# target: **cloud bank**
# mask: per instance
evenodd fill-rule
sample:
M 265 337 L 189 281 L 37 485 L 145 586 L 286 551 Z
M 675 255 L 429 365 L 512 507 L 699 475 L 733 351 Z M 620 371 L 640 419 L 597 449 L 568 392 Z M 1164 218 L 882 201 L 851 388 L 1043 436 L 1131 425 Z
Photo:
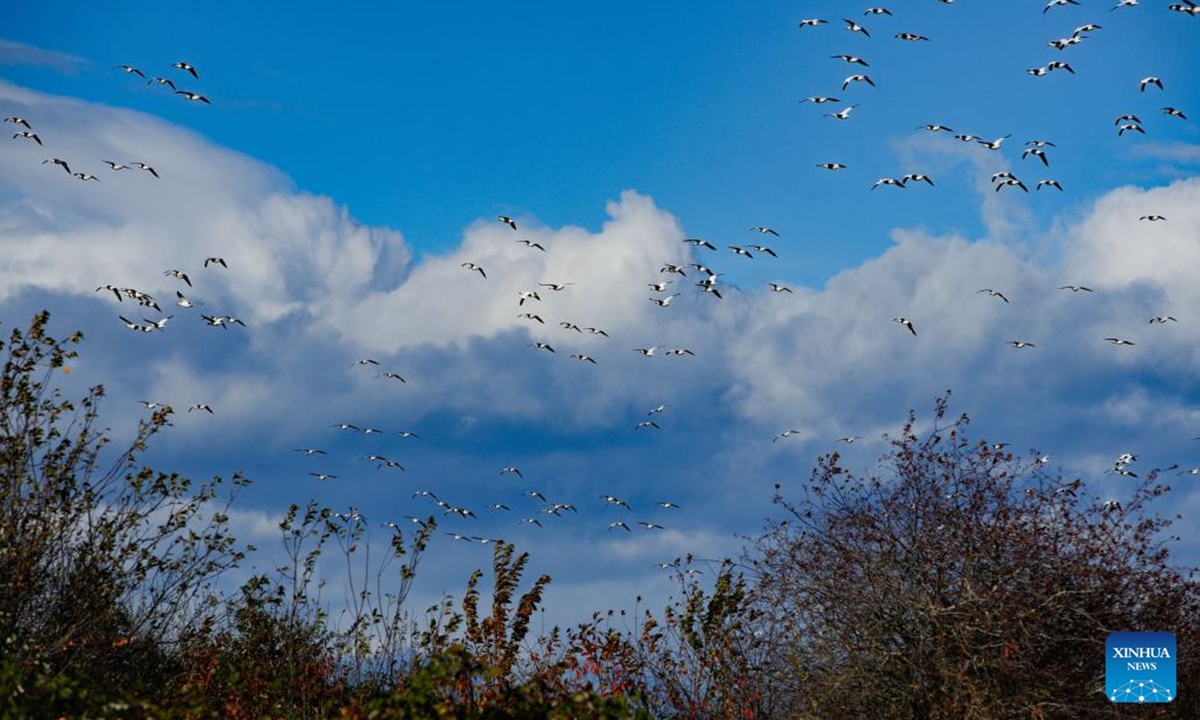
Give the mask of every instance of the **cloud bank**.
M 361 509 L 379 522 L 437 510 L 412 492 L 424 488 L 474 510 L 479 520 L 445 519 L 446 529 L 518 540 L 564 579 L 564 598 L 603 586 L 601 603 L 626 604 L 619 587 L 665 589 L 652 565 L 683 553 L 737 553 L 736 532 L 754 532 L 769 509 L 771 483 L 806 473 L 814 456 L 837 447 L 868 469 L 884 446 L 880 436 L 949 388 L 959 409 L 979 419 L 977 434 L 1050 453 L 1066 472 L 1088 474 L 1097 492 L 1121 496 L 1120 478 L 1103 474 L 1117 453 L 1136 448 L 1150 465 L 1199 465 L 1200 334 L 1200 287 L 1192 276 L 1200 263 L 1200 180 L 1191 176 L 1160 187 L 1117 187 L 1074 216 L 1053 218 L 1034 240 L 1016 237 L 1035 222 L 1020 200 L 979 190 L 989 237 L 974 238 L 897 228 L 886 251 L 814 288 L 795 286 L 790 294 L 718 281 L 723 300 L 699 291 L 693 261 L 720 271 L 743 258 L 689 247 L 684 222 L 632 189 L 606 204 L 607 220 L 600 228 L 543 226 L 536 217 L 518 217 L 516 232 L 483 209 L 451 252 L 416 261 L 399 231 L 362 225 L 332 199 L 304 193 L 274 168 L 145 114 L 48 96 L 0 83 L 0 113 L 30 118 L 45 143 L 7 142 L 0 151 L 0 308 L 10 326 L 44 304 L 64 326 L 81 325 L 90 336 L 78 375 L 107 383 L 117 419 L 136 416 L 138 399 L 211 404 L 217 415 L 180 412 L 162 456 L 204 474 L 235 465 L 258 480 L 252 500 L 270 511 L 311 495 Z M 116 318 L 161 317 L 97 289 L 107 283 L 149 292 L 173 318 L 163 333 L 130 333 Z M 463 560 L 486 564 L 486 552 L 446 541 L 431 572 L 430 595 L 461 586 Z M 528 489 L 579 507 L 578 514 L 541 515 Z M 665 523 L 669 530 L 626 533 L 606 529 L 615 520 Z M 199 313 L 237 316 L 247 327 L 207 328 Z M 1200 503 L 1194 476 L 1176 483 L 1184 508 Z M 110 172 L 102 161 L 150 163 L 161 178 L 135 169 Z M 100 182 L 80 182 L 44 159 L 58 157 Z M 370 454 L 398 458 L 406 472 L 376 471 Z M 339 421 L 387 431 L 374 437 L 329 427 Z M 327 449 L 319 464 L 292 451 L 308 445 Z M 602 556 L 583 573 L 573 559 L 599 550 Z M 624 497 L 635 510 L 612 509 L 600 494 Z M 176 290 L 203 304 L 189 311 L 174 304 Z M 497 472 L 510 463 L 523 466 L 523 480 Z M 774 262 L 785 280 L 789 261 L 759 256 L 753 262 Z M 192 287 L 163 273 L 169 268 L 187 271 Z M 660 271 L 666 262 L 686 267 L 686 277 Z M 224 257 L 230 267 L 202 266 L 210 256 Z M 336 483 L 315 480 L 312 471 L 338 474 Z M 663 499 L 684 505 L 682 512 L 655 507 Z M 520 523 L 521 517 L 539 517 L 545 528 Z M 506 503 L 512 511 L 488 511 L 487 503 Z M 1094 292 L 1061 290 L 1062 285 L 1086 285 Z M 910 318 L 917 336 L 892 319 Z M 650 300 L 678 294 L 666 308 Z M 647 287 L 668 280 L 666 293 Z M 999 289 L 1008 302 L 980 290 Z M 658 347 L 651 358 L 634 349 Z

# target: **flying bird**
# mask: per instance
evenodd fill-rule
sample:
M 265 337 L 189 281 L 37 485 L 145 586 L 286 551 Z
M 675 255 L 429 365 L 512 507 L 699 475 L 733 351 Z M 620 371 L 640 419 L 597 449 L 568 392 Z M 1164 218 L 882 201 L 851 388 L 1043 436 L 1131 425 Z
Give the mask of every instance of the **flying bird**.
M 1053 6 L 1078 5 L 1082 5 L 1076 0 L 1050 0 L 1043 9 L 1043 13 L 1048 12 Z
M 1075 285 L 1067 285 L 1057 288 L 1063 290 L 1068 290 L 1074 293 L 1082 292 L 1093 292 L 1093 290 L 1085 286 Z
M 1064 190 L 1058 180 L 1051 179 L 1045 179 L 1038 182 L 1035 189 L 1040 190 L 1044 186 L 1052 187 L 1058 189 L 1060 192 Z
M 203 267 L 207 268 L 210 264 L 216 264 L 226 268 L 228 267 L 225 260 L 219 257 L 208 257 L 204 259 Z
M 68 174 L 72 174 L 72 173 L 67 162 L 63 160 L 56 158 L 49 158 L 42 161 L 42 164 L 50 163 L 62 167 Z
M 845 54 L 830 56 L 831 59 L 841 59 L 848 63 L 862 65 L 860 66 L 869 67 L 869 63 L 859 57 Z
M 987 293 L 993 297 L 997 297 L 1006 303 L 1010 302 L 1008 300 L 1002 292 L 995 290 L 991 288 L 983 288 L 985 289 L 978 290 L 977 293 Z
M 761 234 L 769 234 L 778 237 L 779 233 L 773 229 L 769 227 L 761 226 L 757 226 L 749 229 L 758 232 Z
M 175 94 L 183 95 L 187 100 L 195 102 L 201 102 L 207 104 L 211 104 L 210 100 L 200 94 L 189 91 L 180 90 L 176 90 Z
M 845 79 L 842 86 L 843 91 L 847 89 L 850 83 L 855 82 L 865 82 L 875 88 L 874 82 L 865 74 L 854 74 Z
M 136 167 L 151 174 L 156 178 L 160 177 L 154 168 L 144 163 L 140 162 L 133 162 L 130 164 Z
M 199 79 L 198 73 L 193 66 L 186 62 L 181 61 L 172 64 L 172 67 L 182 70 L 191 74 L 194 78 Z
M 113 66 L 121 69 L 127 74 L 136 74 L 144 79 L 146 77 L 142 71 L 135 67 L 127 64 Z
M 1014 186 L 1020 188 L 1027 193 L 1029 192 L 1026 186 L 1020 180 L 1013 178 L 1006 178 L 999 183 L 994 190 L 998 191 L 1007 186 Z
M 33 140 L 39 145 L 43 145 L 42 141 L 37 134 L 28 130 L 23 131 L 19 131 L 12 136 L 13 140 L 19 137 L 22 137 Z
M 857 105 L 855 104 L 848 106 L 839 112 L 833 113 L 824 113 L 823 115 L 827 117 L 832 117 L 841 120 L 849 119 L 850 114 Z
M 15 116 L 4 118 L 4 122 L 17 124 L 23 126 L 27 129 L 33 130 L 30 124 L 25 118 Z
M 802 28 L 807 27 L 816 27 L 822 24 L 825 24 L 829 21 L 822 19 L 813 18 L 811 19 L 801 19 L 798 24 L 798 27 Z
M 467 268 L 470 271 L 478 272 L 482 277 L 486 279 L 486 273 L 483 268 L 478 266 L 472 262 L 465 262 L 461 264 L 461 267 Z
M 908 319 L 904 317 L 897 317 L 893 318 L 893 322 L 897 322 L 905 327 L 915 336 L 917 336 L 917 332 L 913 323 Z
M 1000 150 L 1004 140 L 1012 136 L 1008 134 L 992 141 L 977 140 L 978 143 L 991 150 Z
M 842 19 L 847 25 L 847 30 L 851 32 L 858 32 L 869 38 L 870 36 L 868 30 L 854 21 L 849 19 Z
M 1185 114 L 1181 111 L 1173 107 L 1162 107 L 1162 113 L 1168 115 L 1177 117 L 1184 120 L 1188 119 Z
M 1144 92 L 1148 84 L 1149 85 L 1156 85 L 1160 90 L 1164 89 L 1162 81 L 1159 77 L 1153 76 L 1149 76 L 1140 80 L 1139 87 L 1140 91 Z
M 152 329 L 127 319 L 123 316 L 117 316 L 123 322 L 128 329 L 136 331 L 147 332 Z
M 623 507 L 627 510 L 631 510 L 631 508 L 627 502 L 614 496 L 608 495 L 601 495 L 600 497 L 608 504 Z
M 173 318 L 173 314 L 155 321 L 150 320 L 144 317 L 142 318 L 149 324 L 145 327 L 147 331 L 157 330 L 164 331 L 167 323 Z
M 517 230 L 517 226 L 515 222 L 511 217 L 504 215 L 498 215 L 498 221 L 507 225 L 513 230 L 515 231 Z
M 111 284 L 106 284 L 96 288 L 95 292 L 106 291 L 112 291 L 119 301 L 123 303 L 123 296 L 120 289 Z
M 177 269 L 169 269 L 164 271 L 163 275 L 173 277 L 182 280 L 190 287 L 193 285 L 186 273 Z
M 1022 160 L 1028 156 L 1032 155 L 1038 158 L 1046 166 L 1048 166 L 1048 160 L 1045 152 L 1039 148 L 1035 147 L 1030 147 L 1023 150 L 1022 155 Z

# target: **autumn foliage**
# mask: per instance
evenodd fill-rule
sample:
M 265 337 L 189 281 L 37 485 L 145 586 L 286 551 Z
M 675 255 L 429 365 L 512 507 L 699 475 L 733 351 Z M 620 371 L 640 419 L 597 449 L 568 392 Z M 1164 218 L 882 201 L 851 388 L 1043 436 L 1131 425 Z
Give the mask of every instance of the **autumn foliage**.
M 1178 638 L 1180 682 L 1200 677 L 1200 600 L 1194 569 L 1174 567 L 1170 551 L 1174 521 L 1155 512 L 1170 489 L 1157 471 L 1132 481 L 1120 504 L 1091 494 L 1086 479 L 1055 476 L 1044 463 L 967 436 L 968 418 L 948 419 L 948 397 L 939 400 L 925 430 L 912 415 L 873 474 L 861 476 L 843 467 L 837 453 L 821 457 L 808 479 L 779 486 L 774 500 L 781 511 L 734 561 L 680 559 L 674 568 L 679 590 L 667 607 L 598 612 L 576 628 L 534 631 L 550 576 L 527 577 L 532 558 L 504 541 L 494 543 L 491 567 L 468 576 L 463 593 L 418 613 L 408 608 L 408 593 L 437 522 L 433 518 L 392 534 L 384 557 L 373 556 L 365 518 L 308 503 L 291 506 L 278 525 L 286 562 L 234 584 L 230 579 L 251 550 L 229 534 L 229 509 L 248 478 L 199 482 L 144 466 L 140 460 L 154 436 L 170 427 L 173 409 L 161 406 L 139 424 L 127 447 L 115 450 L 98 424 L 103 387 L 93 387 L 77 400 L 65 398 L 56 384 L 82 337 L 52 338 L 43 312 L 26 329 L 10 332 L 0 384 L 0 717 L 309 718 L 845 718 L 900 719 L 1133 717 L 1200 718 L 1196 689 L 1184 687 L 1170 706 L 1127 708 L 1108 703 L 1103 694 L 1104 638 L 1114 630 L 1167 630 Z M 351 596 L 337 619 L 321 594 L 323 558 L 341 561 Z

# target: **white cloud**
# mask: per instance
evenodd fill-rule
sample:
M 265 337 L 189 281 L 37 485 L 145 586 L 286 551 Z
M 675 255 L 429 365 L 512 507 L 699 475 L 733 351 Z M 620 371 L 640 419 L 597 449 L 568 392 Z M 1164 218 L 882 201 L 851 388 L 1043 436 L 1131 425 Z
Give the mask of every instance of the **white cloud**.
M 1193 165 L 1200 163 L 1200 145 L 1176 141 L 1172 142 L 1158 141 L 1140 143 L 1130 151 L 1134 157 L 1154 159 L 1180 164 Z
M 364 227 L 328 199 L 296 192 L 278 171 L 243 155 L 215 146 L 192 132 L 141 113 L 37 94 L 0 82 L 0 106 L 4 112 L 29 118 L 46 145 L 6 144 L 0 184 L 18 194 L 18 201 L 6 203 L 0 221 L 5 230 L 0 247 L 9 259 L 0 270 L 0 300 L 30 286 L 83 295 L 106 283 L 135 287 L 167 302 L 179 288 L 209 301 L 209 310 L 238 314 L 260 325 L 292 313 L 324 315 L 338 298 L 363 292 L 374 282 L 394 282 L 402 276 L 411 254 L 396 231 Z M 138 170 L 109 171 L 102 160 L 149 162 L 162 179 Z M 73 171 L 93 173 L 100 182 L 81 182 L 43 160 L 50 157 L 66 159 Z M 161 273 L 169 267 L 187 270 L 196 286 L 193 291 Z M 228 256 L 229 270 L 201 267 L 205 256 Z
M 1053 253 L 1021 237 L 1036 225 L 1020 199 L 979 185 L 988 236 L 981 239 L 897 229 L 889 250 L 816 288 L 783 295 L 722 285 L 725 300 L 704 296 L 685 278 L 660 274 L 661 263 L 690 259 L 680 221 L 631 190 L 607 205 L 609 220 L 598 230 L 547 227 L 520 217 L 518 233 L 488 217 L 468 226 L 457 249 L 415 264 L 398 231 L 360 225 L 332 200 L 297 191 L 278 171 L 150 116 L 37 94 L 0 83 L 0 112 L 34 117 L 48 145 L 5 144 L 1 166 L 0 302 L 10 307 L 34 291 L 104 316 L 134 310 L 93 289 L 107 282 L 141 288 L 168 302 L 180 284 L 161 272 L 179 266 L 191 274 L 204 311 L 242 316 L 248 329 L 212 330 L 181 309 L 163 335 L 131 336 L 114 320 L 102 330 L 88 373 L 114 377 L 128 397 L 214 404 L 216 417 L 178 417 L 174 435 L 202 440 L 215 458 L 263 457 L 309 444 L 314 436 L 343 451 L 319 469 L 337 473 L 344 462 L 359 463 L 347 483 L 298 488 L 364 506 L 373 522 L 404 515 L 413 486 L 427 483 L 463 503 L 518 502 L 527 487 L 543 487 L 564 501 L 589 503 L 574 521 L 601 530 L 608 522 L 596 494 L 612 492 L 644 505 L 667 498 L 686 504 L 662 534 L 624 538 L 559 527 L 525 535 L 553 572 L 573 570 L 571 557 L 601 550 L 617 560 L 593 563 L 603 578 L 644 576 L 648 554 L 715 551 L 735 528 L 750 531 L 767 511 L 774 479 L 808 469 L 812 455 L 836 449 L 865 462 L 882 448 L 878 436 L 952 387 L 955 413 L 964 410 L 1019 449 L 1035 445 L 1067 465 L 1133 446 L 1160 465 L 1191 450 L 1184 408 L 1200 385 L 1200 343 L 1189 329 L 1199 321 L 1200 179 L 1147 189 L 1119 188 L 1053 229 Z M 411 471 L 389 486 L 361 470 L 362 438 L 349 440 L 326 427 L 339 420 L 385 424 L 391 431 L 426 420 L 443 431 L 414 445 L 370 445 L 403 455 Z M 535 457 L 543 472 L 523 484 L 497 484 L 496 473 L 510 453 Z M 294 464 L 260 459 L 279 495 L 294 493 Z M 101 159 L 147 160 L 163 177 L 104 170 Z M 969 154 L 941 143 L 949 161 L 1002 168 L 1001 154 Z M 666 278 L 681 295 L 668 309 L 654 306 L 647 283 Z M 40 160 L 60 156 L 103 179 L 83 184 Z M 516 534 L 517 518 L 487 516 L 471 532 Z M 690 347 L 697 357 L 640 357 L 634 347 Z M 661 431 L 632 429 L 659 402 L 668 404 Z M 560 320 L 605 328 L 608 339 L 563 329 Z M 488 447 L 488 433 L 512 432 L 512 449 Z M 199 267 L 207 254 L 227 257 L 229 270 Z M 382 368 L 349 367 L 361 356 L 377 357 Z M 401 372 L 406 384 L 376 379 L 383 369 Z M 794 427 L 802 436 L 772 444 L 774 434 Z M 517 305 L 522 290 L 537 290 L 543 300 Z M 729 260 L 723 252 L 698 256 L 719 268 Z M 896 315 L 913 319 L 918 337 L 892 321 Z M 1055 288 L 1072 282 L 1096 291 L 1072 294 Z M 487 269 L 486 280 L 460 266 L 469 260 Z M 1149 325 L 1158 313 L 1177 316 L 1178 324 Z M 833 444 L 847 434 L 865 437 L 852 448 Z M 555 346 L 554 355 L 527 347 L 537 339 Z M 1104 339 L 1129 336 L 1135 347 L 1114 347 Z M 596 366 L 569 359 L 574 351 L 593 355 Z M 1010 304 L 977 291 L 988 287 L 1002 290 Z M 517 317 L 527 310 L 543 316 L 545 326 Z M 545 254 L 517 243 L 523 237 L 545 245 Z M 1008 340 L 1032 341 L 1038 347 L 1016 351 Z M 1168 216 L 1166 223 L 1137 220 L 1152 212 Z M 558 293 L 537 284 L 574 283 Z
M 76 56 L 56 51 L 36 47 L 6 39 L 0 37 L 0 65 L 22 65 L 50 67 L 60 71 L 69 73 L 74 72 L 87 65 L 87 61 Z

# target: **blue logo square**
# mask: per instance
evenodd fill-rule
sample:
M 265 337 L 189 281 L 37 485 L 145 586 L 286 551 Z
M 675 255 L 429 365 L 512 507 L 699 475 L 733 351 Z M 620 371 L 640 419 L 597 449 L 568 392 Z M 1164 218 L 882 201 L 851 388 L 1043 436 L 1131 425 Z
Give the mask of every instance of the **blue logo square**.
M 1171 702 L 1176 696 L 1176 641 L 1173 634 L 1165 632 L 1114 632 L 1108 636 L 1106 644 L 1106 694 L 1111 702 L 1130 703 Z

